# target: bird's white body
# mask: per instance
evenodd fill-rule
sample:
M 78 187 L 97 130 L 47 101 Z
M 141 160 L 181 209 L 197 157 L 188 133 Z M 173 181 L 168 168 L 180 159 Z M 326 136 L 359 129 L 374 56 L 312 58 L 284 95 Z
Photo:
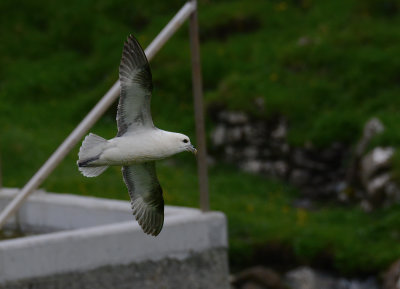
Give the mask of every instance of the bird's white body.
M 112 166 L 116 165 L 120 166 L 124 166 L 163 159 L 185 150 L 187 149 L 180 145 L 181 141 L 185 136 L 181 134 L 166 131 L 155 128 L 150 130 L 148 129 L 130 133 L 120 137 L 116 137 L 107 141 L 104 147 L 103 151 L 100 155 L 98 160 L 91 163 L 94 165 L 106 166 L 104 165 Z

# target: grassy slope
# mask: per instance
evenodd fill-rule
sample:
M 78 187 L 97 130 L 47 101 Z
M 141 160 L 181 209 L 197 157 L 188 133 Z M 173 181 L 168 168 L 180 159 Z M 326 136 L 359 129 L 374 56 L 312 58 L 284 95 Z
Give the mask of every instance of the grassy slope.
M 295 145 L 309 140 L 320 146 L 335 140 L 354 142 L 364 121 L 374 115 L 381 117 L 388 129 L 376 142 L 396 145 L 399 141 L 399 65 L 399 17 L 388 12 L 376 1 L 259 1 L 235 1 L 201 2 L 200 13 L 205 94 L 207 103 L 222 103 L 234 109 L 239 108 L 265 116 L 284 114 L 291 124 L 290 139 Z M 9 0 L 0 2 L 0 118 L 1 130 L 0 144 L 5 186 L 22 186 L 116 79 L 123 39 L 130 33 L 136 34 L 143 45 L 147 45 L 183 2 L 179 1 L 158 1 L 152 6 L 146 5 L 148 1 L 69 1 L 65 3 L 43 0 L 18 6 Z M 218 164 L 210 172 L 211 208 L 224 211 L 228 215 L 232 262 L 237 265 L 248 261 L 253 246 L 269 241 L 287 244 L 302 261 L 311 262 L 316 254 L 329 254 L 338 270 L 345 272 L 365 272 L 382 269 L 400 255 L 398 207 L 368 215 L 355 208 L 328 207 L 315 212 L 307 212 L 291 208 L 290 203 L 296 194 L 294 190 L 276 182 L 244 174 Z M 193 137 L 193 124 L 190 80 L 189 49 L 186 32 L 183 28 L 152 62 L 155 86 L 153 108 L 154 122 L 164 129 L 181 131 Z M 75 166 L 77 146 L 42 186 L 48 190 L 123 199 L 128 199 L 118 168 L 110 168 L 101 178 L 86 179 L 79 174 Z M 188 154 L 160 164 L 159 172 L 167 204 L 198 206 L 194 160 Z M 115 105 L 91 131 L 106 137 L 115 136 Z M 266 108 L 264 112 L 257 111 L 253 102 L 256 97 L 265 98 Z M 309 44 L 299 47 L 298 42 L 301 37 L 309 38 Z

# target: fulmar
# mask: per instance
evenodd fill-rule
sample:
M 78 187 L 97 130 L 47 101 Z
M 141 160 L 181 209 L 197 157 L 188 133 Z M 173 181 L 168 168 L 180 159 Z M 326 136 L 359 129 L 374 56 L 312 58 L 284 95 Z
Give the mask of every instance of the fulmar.
M 184 151 L 188 151 L 196 154 L 196 150 L 190 141 L 189 137 L 183 134 L 158 129 L 153 123 L 151 115 L 150 104 L 153 86 L 151 71 L 145 53 L 134 36 L 130 35 L 124 45 L 119 69 L 120 95 L 116 120 L 118 129 L 117 137 L 107 140 L 92 133 L 86 136 L 79 150 L 78 168 L 85 177 L 94 177 L 99 175 L 110 166 L 122 166 L 122 174 L 130 196 L 133 213 L 145 233 L 156 236 L 160 233 L 164 222 L 164 207 L 163 192 L 156 174 L 155 161 L 160 160 Z

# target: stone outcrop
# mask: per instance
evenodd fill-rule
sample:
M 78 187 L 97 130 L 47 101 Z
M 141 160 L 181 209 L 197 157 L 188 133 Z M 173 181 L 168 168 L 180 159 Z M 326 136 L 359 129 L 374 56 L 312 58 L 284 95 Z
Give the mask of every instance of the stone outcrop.
M 360 170 L 360 178 L 362 186 L 365 190 L 362 206 L 367 210 L 369 210 L 382 205 L 388 205 L 400 201 L 400 191 L 395 183 L 392 179 L 391 166 L 391 160 L 395 152 L 392 147 L 376 147 L 361 159 Z
M 353 201 L 359 202 L 365 210 L 371 210 L 376 207 L 387 205 L 400 201 L 400 191 L 393 179 L 391 172 L 391 161 L 395 150 L 391 147 L 377 147 L 368 152 L 367 150 L 373 137 L 385 130 L 383 125 L 376 117 L 366 123 L 362 137 L 358 142 L 354 150 L 338 141 L 323 149 L 314 148 L 311 144 L 307 144 L 302 147 L 294 147 L 287 142 L 288 123 L 283 117 L 267 121 L 251 117 L 242 112 L 221 110 L 212 114 L 216 125 L 211 135 L 211 143 L 210 152 L 214 157 L 236 165 L 246 172 L 258 174 L 268 177 L 278 178 L 289 182 L 300 189 L 303 197 L 311 200 L 332 199 L 337 199 L 344 202 Z
M 232 277 L 231 283 L 233 289 L 379 289 L 380 287 L 376 277 L 369 277 L 362 279 L 340 277 L 308 267 L 299 267 L 286 272 L 281 275 L 277 272 L 270 268 L 259 266 L 256 267 L 248 268 Z M 398 287 L 386 287 L 383 289 L 395 289 Z M 397 270 L 396 278 L 399 278 Z M 394 284 L 392 280 L 390 284 Z
M 370 277 L 366 279 L 362 280 L 358 279 L 348 279 L 340 277 L 335 277 L 326 273 L 315 270 L 309 267 L 300 267 L 286 273 L 285 278 L 287 284 L 290 289 L 356 289 L 380 289 L 379 285 L 377 281 L 374 277 Z
M 305 197 L 316 198 L 332 198 L 336 196 L 340 187 L 340 182 L 344 179 L 346 171 L 342 167 L 342 160 L 348 155 L 348 149 L 340 143 L 334 143 L 330 147 L 320 150 L 314 148 L 310 145 L 303 147 L 292 147 L 287 141 L 288 124 L 284 118 L 271 121 L 253 119 L 242 112 L 220 111 L 215 116 L 216 125 L 211 135 L 212 144 L 210 151 L 216 157 L 226 162 L 235 164 L 245 171 L 286 180 L 300 188 Z

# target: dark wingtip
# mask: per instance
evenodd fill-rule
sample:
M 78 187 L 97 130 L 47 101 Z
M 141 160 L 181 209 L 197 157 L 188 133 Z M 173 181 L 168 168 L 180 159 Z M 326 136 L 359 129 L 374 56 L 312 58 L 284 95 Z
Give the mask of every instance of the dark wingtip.
M 137 40 L 133 34 L 129 34 L 128 39 L 129 41 L 130 39 L 136 41 L 137 43 Z
M 124 44 L 119 70 L 119 74 L 121 82 L 132 81 L 131 77 L 135 73 L 134 71 L 138 69 L 141 70 L 145 70 L 144 76 L 150 74 L 150 78 L 149 82 L 151 86 L 151 74 L 147 58 L 143 49 L 135 37 L 131 34 L 130 34 Z
M 125 46 L 129 44 L 130 42 L 139 43 L 135 36 L 131 34 L 130 33 L 126 40 L 124 44 L 125 44 Z
M 147 58 L 142 47 L 136 37 L 131 34 L 130 34 L 124 44 L 124 51 L 128 52 L 127 54 L 134 59 L 139 62 L 148 63 Z M 135 55 L 132 55 L 132 51 L 133 53 Z
M 164 205 L 162 202 L 162 212 L 159 212 L 144 202 L 142 198 L 138 198 L 132 202 L 132 207 L 135 218 L 138 222 L 144 232 L 145 233 L 153 236 L 157 236 L 161 231 L 163 227 L 164 221 Z

